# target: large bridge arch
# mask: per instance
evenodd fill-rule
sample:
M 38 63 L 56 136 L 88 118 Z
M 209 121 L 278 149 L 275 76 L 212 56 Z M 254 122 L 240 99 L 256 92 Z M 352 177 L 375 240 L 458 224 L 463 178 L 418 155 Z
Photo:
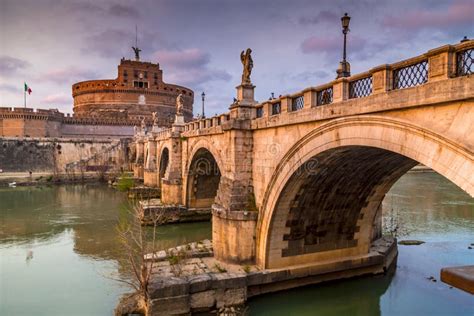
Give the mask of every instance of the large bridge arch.
M 374 235 L 374 221 L 384 196 L 396 180 L 417 163 L 421 163 L 433 169 L 474 197 L 474 154 L 468 149 L 472 144 L 460 145 L 438 134 L 403 121 L 375 116 L 359 116 L 334 120 L 317 128 L 304 137 L 285 154 L 273 173 L 262 201 L 257 234 L 257 263 L 264 268 L 277 268 L 344 258 L 367 254 Z
M 205 140 L 200 140 L 193 145 L 189 153 L 186 165 L 184 178 L 185 200 L 185 205 L 189 208 L 211 208 L 212 204 L 213 204 L 219 188 L 221 176 L 224 170 L 221 156 L 215 148 L 210 143 Z

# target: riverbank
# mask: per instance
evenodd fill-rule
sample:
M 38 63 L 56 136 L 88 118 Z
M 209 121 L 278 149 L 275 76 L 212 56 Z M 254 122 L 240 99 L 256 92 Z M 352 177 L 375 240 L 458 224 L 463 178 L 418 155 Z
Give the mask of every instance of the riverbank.
M 381 274 L 388 270 L 396 260 L 397 254 L 396 240 L 389 237 L 384 237 L 374 241 L 368 254 L 332 261 L 320 262 L 309 265 L 298 265 L 280 269 L 260 269 L 254 265 L 239 265 L 221 262 L 213 257 L 212 245 L 210 241 L 199 243 L 193 243 L 146 256 L 146 259 L 154 261 L 148 294 L 150 299 L 148 303 L 149 315 L 176 315 L 205 312 L 212 312 L 224 308 L 238 307 L 246 303 L 247 299 L 252 297 L 308 285 L 365 275 Z M 130 296 L 126 296 L 119 304 L 116 310 L 116 315 L 123 316 L 137 311 L 125 309 L 131 306 L 141 306 L 138 302 L 130 303 Z
M 116 174 L 99 174 L 96 172 L 85 172 L 79 175 L 77 174 L 72 175 L 64 173 L 38 172 L 34 172 L 31 174 L 27 172 L 5 172 L 0 174 L 0 187 L 13 186 L 35 186 L 40 185 L 63 184 L 72 184 L 96 182 L 106 182 L 110 179 L 116 177 Z

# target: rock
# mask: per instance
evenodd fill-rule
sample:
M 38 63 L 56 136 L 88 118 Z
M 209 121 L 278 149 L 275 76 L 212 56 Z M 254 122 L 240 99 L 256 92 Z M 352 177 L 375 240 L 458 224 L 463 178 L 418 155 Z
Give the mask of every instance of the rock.
M 120 298 L 119 302 L 114 312 L 115 316 L 123 316 L 133 314 L 142 315 L 146 315 L 147 307 L 144 299 L 139 294 L 133 293 L 135 294 L 127 294 Z
M 398 242 L 399 245 L 420 245 L 425 243 L 424 241 L 414 240 L 403 240 Z

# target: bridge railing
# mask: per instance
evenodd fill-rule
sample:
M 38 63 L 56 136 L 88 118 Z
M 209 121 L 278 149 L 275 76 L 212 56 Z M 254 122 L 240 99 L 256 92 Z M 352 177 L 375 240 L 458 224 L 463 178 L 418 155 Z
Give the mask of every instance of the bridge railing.
M 223 114 L 212 116 L 214 117 L 206 118 L 202 118 L 194 120 L 185 124 L 184 129 L 185 132 L 191 132 L 196 130 L 200 130 L 212 128 L 216 128 L 220 126 L 225 122 L 230 120 L 230 114 L 228 113 L 223 113 Z
M 373 86 L 373 78 L 371 72 L 366 72 L 351 77 L 349 83 L 349 97 L 350 99 L 367 97 L 372 94 Z
M 376 94 L 414 87 L 428 83 L 455 77 L 470 75 L 474 73 L 474 40 L 464 40 L 460 43 L 455 45 L 447 45 L 431 50 L 424 54 L 392 64 L 387 64 L 376 67 L 366 72 L 354 75 L 347 78 L 340 78 L 326 84 L 315 87 L 310 87 L 302 91 L 260 103 L 255 106 L 254 119 L 266 119 L 290 112 L 297 112 L 306 109 L 338 103 L 352 99 L 365 98 Z

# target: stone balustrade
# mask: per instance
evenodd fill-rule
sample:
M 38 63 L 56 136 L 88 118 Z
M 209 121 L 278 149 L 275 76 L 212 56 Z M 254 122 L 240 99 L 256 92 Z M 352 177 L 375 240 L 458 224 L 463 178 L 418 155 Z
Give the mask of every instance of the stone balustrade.
M 344 102 L 350 99 L 365 98 L 374 95 L 413 87 L 440 80 L 472 74 L 474 70 L 473 62 L 474 58 L 474 41 L 470 40 L 456 45 L 447 45 L 431 50 L 424 54 L 391 64 L 387 64 L 375 67 L 368 71 L 345 78 L 340 78 L 322 85 L 307 88 L 299 92 L 281 96 L 275 99 L 265 101 L 255 105 L 254 120 L 267 120 L 274 116 L 296 111 Z

